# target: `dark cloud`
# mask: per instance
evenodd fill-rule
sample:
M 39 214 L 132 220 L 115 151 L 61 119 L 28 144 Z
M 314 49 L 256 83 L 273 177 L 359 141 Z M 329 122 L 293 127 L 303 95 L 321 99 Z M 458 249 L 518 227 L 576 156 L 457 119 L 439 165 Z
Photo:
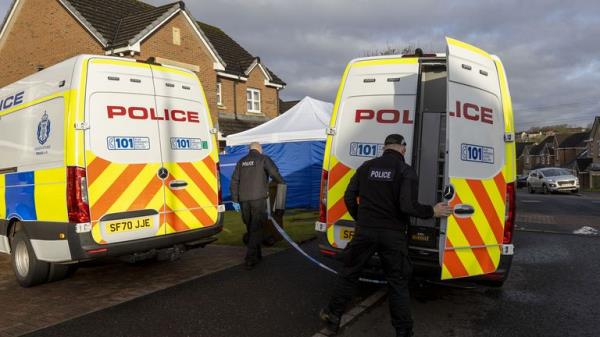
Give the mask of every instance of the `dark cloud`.
M 262 61 L 289 84 L 282 94 L 283 99 L 297 99 L 307 95 L 333 102 L 343 69 L 350 59 L 363 56 L 365 52 L 390 46 L 401 48 L 409 44 L 421 46 L 430 51 L 445 52 L 444 37 L 449 36 L 474 44 L 502 58 L 507 71 L 519 129 L 556 122 L 585 125 L 592 121 L 594 115 L 600 115 L 600 17 L 600 1 L 582 1 L 535 0 L 523 1 L 465 1 L 329 0 L 289 0 L 245 0 L 195 1 L 188 0 L 185 4 L 197 19 L 220 27 L 253 54 L 260 56 Z M 9 0 L 0 0 L 0 15 L 5 13 Z M 173 2 L 170 0 L 146 0 L 157 5 Z

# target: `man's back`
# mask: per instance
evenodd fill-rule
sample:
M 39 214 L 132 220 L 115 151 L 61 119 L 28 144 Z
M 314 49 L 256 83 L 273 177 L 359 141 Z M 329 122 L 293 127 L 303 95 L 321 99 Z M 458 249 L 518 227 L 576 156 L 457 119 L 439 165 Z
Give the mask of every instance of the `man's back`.
M 434 213 L 430 206 L 420 205 L 417 200 L 418 182 L 416 173 L 410 166 L 406 164 L 403 155 L 393 150 L 386 150 L 382 156 L 368 161 L 359 167 L 348 187 L 345 196 L 345 201 L 350 213 L 356 220 L 359 226 L 381 228 L 386 228 L 398 230 L 405 230 L 410 222 L 410 216 L 431 217 Z
M 262 154 L 256 150 L 250 150 L 248 154 L 239 160 L 232 176 L 231 187 L 232 201 L 239 202 L 262 199 L 268 198 L 268 180 L 270 175 L 277 183 L 285 183 L 276 166 L 273 162 L 270 157 Z

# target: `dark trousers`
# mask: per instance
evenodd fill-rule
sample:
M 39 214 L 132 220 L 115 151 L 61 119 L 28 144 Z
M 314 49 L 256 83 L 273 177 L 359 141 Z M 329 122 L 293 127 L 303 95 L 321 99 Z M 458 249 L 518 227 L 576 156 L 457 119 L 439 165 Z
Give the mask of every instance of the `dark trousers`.
M 258 199 L 260 200 L 245 201 L 240 203 L 241 209 L 242 219 L 246 226 L 248 235 L 246 261 L 252 262 L 256 263 L 261 256 L 261 248 L 263 227 L 267 220 L 267 199 Z
M 362 227 L 356 229 L 355 236 L 344 251 L 344 265 L 340 273 L 334 294 L 329 304 L 329 311 L 340 318 L 351 300 L 363 268 L 376 251 L 379 255 L 388 285 L 390 310 L 392 324 L 399 333 L 412 329 L 412 320 L 410 310 L 408 283 L 412 272 L 412 267 L 409 260 L 407 243 L 405 233 L 393 230 Z

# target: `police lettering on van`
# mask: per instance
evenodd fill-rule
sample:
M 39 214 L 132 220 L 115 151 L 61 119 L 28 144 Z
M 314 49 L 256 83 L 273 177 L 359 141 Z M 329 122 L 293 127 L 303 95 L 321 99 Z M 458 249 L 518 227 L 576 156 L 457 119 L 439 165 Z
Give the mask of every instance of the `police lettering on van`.
M 222 230 L 222 206 L 219 193 L 218 148 L 204 92 L 197 76 L 188 70 L 112 57 L 81 55 L 52 66 L 0 90 L 0 235 L 0 252 L 10 254 L 17 281 L 25 287 L 66 277 L 79 262 L 106 256 L 116 256 L 130 260 L 177 254 L 194 247 L 201 247 L 215 240 L 213 236 Z
M 7 110 L 12 107 L 17 106 L 23 103 L 24 95 L 25 97 L 25 93 L 26 92 L 22 91 L 18 93 L 17 94 L 2 98 L 0 98 L 0 111 Z
M 381 154 L 383 136 L 399 132 L 407 142 L 406 162 L 417 170 L 419 181 L 419 203 L 434 204 L 447 199 L 457 215 L 441 221 L 416 219 L 409 230 L 410 253 L 415 264 L 429 269 L 434 265 L 442 280 L 476 276 L 501 284 L 506 279 L 512 258 L 513 244 L 515 188 L 515 154 L 513 112 L 504 67 L 499 59 L 476 47 L 448 38 L 446 54 L 383 56 L 357 59 L 350 62 L 343 75 L 329 128 L 322 174 L 320 217 L 315 226 L 324 256 L 335 255 L 347 246 L 355 222 L 344 205 L 343 194 L 351 176 L 363 162 Z M 368 177 L 372 180 L 390 179 L 394 172 L 372 169 Z

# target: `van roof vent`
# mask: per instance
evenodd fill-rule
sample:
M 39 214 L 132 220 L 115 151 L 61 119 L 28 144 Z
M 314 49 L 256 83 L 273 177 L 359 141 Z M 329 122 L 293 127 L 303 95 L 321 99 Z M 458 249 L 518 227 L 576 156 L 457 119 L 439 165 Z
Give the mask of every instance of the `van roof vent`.
M 176 87 L 175 86 L 174 84 L 170 83 L 166 83 L 166 86 L 172 88 Z
M 108 80 L 113 81 L 120 81 L 120 78 L 118 77 L 112 76 L 108 76 Z
M 183 86 L 181 87 L 185 90 L 191 90 L 191 87 L 187 86 Z
M 484 76 L 488 76 L 488 72 L 483 70 L 479 70 L 479 73 Z
M 387 81 L 390 82 L 400 82 L 401 78 L 397 77 L 395 78 L 388 78 Z
M 462 68 L 467 70 L 471 70 L 472 68 L 471 66 L 466 64 L 462 64 Z
M 141 83 L 141 80 L 139 79 L 132 78 L 131 77 L 130 82 L 135 83 Z
M 363 82 L 366 83 L 372 83 L 376 82 L 376 79 L 372 78 L 367 78 L 369 79 L 364 79 Z

